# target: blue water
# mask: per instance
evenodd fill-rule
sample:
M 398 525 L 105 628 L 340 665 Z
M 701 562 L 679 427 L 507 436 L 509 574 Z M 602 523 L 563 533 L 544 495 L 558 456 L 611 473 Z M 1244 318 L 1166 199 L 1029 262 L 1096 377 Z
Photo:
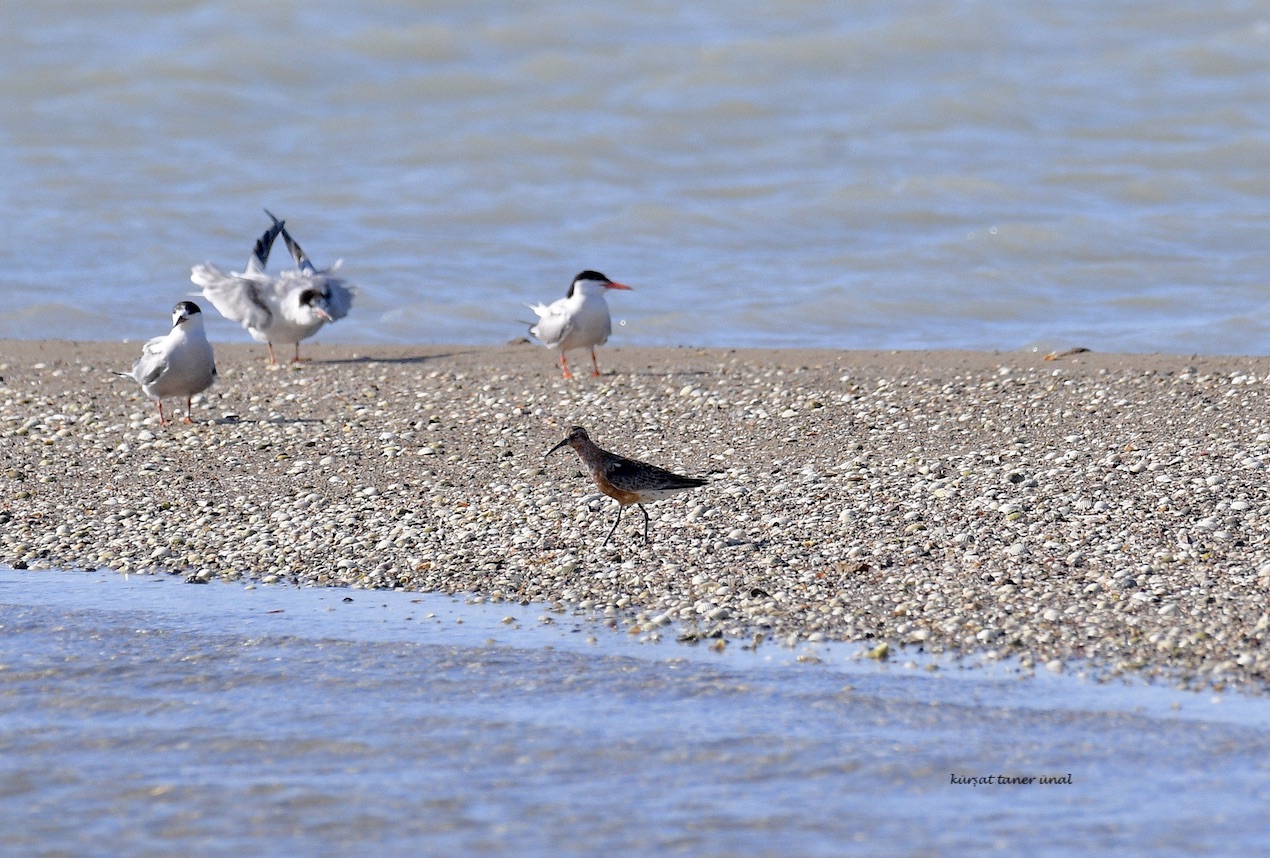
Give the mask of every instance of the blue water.
M 715 651 L 673 643 L 643 643 L 584 618 L 519 604 L 475 605 L 448 597 L 394 592 L 183 583 L 180 577 L 0 570 L 0 853 L 102 855 L 496 854 L 893 855 L 1013 852 L 1031 854 L 1256 854 L 1270 834 L 1264 811 L 1270 788 L 1270 712 L 1260 699 L 1091 682 L 1067 675 L 1020 680 L 1005 669 L 938 668 L 861 663 L 852 647 Z M 1038 778 L 1031 785 L 967 784 L 951 778 L 1003 775 Z M 1039 778 L 1069 776 L 1071 783 L 1040 785 Z
M 196 262 L 241 269 L 270 208 L 282 215 L 319 266 L 344 257 L 344 273 L 364 289 L 352 316 L 322 333 L 320 340 L 365 343 L 501 343 L 523 334 L 524 303 L 561 296 L 575 272 L 593 267 L 636 288 L 613 299 L 616 345 L 1039 348 L 1082 346 L 1107 351 L 1262 353 L 1270 332 L 1264 283 L 1270 264 L 1270 12 L 1262 2 L 1194 0 L 1160 3 L 995 2 L 591 3 L 269 3 L 68 0 L 51 4 L 9 4 L 0 14 L 0 287 L 5 298 L 0 337 L 140 338 L 160 333 Z M 216 319 L 213 340 L 247 342 L 244 331 Z

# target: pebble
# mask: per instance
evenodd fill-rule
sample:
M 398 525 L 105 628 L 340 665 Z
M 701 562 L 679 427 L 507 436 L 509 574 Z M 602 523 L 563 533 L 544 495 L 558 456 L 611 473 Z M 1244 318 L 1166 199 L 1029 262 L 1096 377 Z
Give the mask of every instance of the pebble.
M 17 568 L 86 567 L 170 572 L 188 579 L 435 591 L 609 617 L 622 628 L 671 626 L 718 640 L 858 641 L 880 660 L 899 648 L 1114 674 L 1125 669 L 1166 681 L 1268 687 L 1270 618 L 1270 507 L 1261 502 L 1270 436 L 1263 386 L 1232 381 L 1270 375 L 1270 360 L 1255 358 L 1182 358 L 1084 355 L 1057 375 L 1035 355 L 612 349 L 610 375 L 564 381 L 547 354 L 525 348 L 313 347 L 314 362 L 287 372 L 266 372 L 257 346 L 217 345 L 223 381 L 194 403 L 196 424 L 160 427 L 137 389 L 89 367 L 129 367 L 131 345 L 5 343 L 16 359 L 0 385 L 0 559 Z M 573 422 L 611 449 L 713 479 L 708 487 L 649 505 L 652 545 L 644 547 L 642 515 L 628 510 L 608 546 L 601 545 L 616 511 L 567 458 L 542 458 Z

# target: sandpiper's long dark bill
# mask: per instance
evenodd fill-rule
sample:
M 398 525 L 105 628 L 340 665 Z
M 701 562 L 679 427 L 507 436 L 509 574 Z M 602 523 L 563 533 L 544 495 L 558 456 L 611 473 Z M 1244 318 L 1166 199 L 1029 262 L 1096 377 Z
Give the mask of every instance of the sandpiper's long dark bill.
M 620 521 L 624 508 L 631 504 L 636 504 L 644 515 L 645 544 L 649 544 L 649 516 L 642 504 L 664 498 L 681 491 L 699 487 L 708 483 L 707 479 L 680 475 L 650 464 L 627 458 L 603 449 L 593 442 L 583 427 L 574 426 L 569 429 L 565 438 L 548 451 L 547 456 L 565 446 L 571 447 L 580 457 L 600 491 L 616 500 L 619 505 L 618 515 L 603 544 L 607 545 Z

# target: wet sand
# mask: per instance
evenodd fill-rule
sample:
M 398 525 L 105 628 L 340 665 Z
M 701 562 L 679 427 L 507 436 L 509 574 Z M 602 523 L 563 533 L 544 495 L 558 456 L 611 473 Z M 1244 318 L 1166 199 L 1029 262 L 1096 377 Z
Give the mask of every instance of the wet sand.
M 1265 486 L 1270 430 L 1263 392 L 1270 370 L 1268 358 L 1077 354 L 1050 361 L 1031 353 L 783 351 L 607 348 L 600 352 L 601 378 L 561 379 L 552 353 L 534 346 L 304 347 L 310 363 L 268 370 L 262 346 L 217 344 L 221 380 L 194 409 L 195 424 L 163 427 L 135 384 L 109 374 L 130 367 L 140 344 L 3 341 L 0 355 L 0 561 L 19 567 L 82 567 L 183 574 L 194 581 L 224 578 L 475 594 L 486 600 L 543 603 L 595 615 L 644 638 L 671 634 L 717 646 L 764 646 L 801 640 L 865 641 L 875 657 L 901 657 L 906 649 L 1014 660 L 1022 671 L 1084 669 L 1155 677 L 1173 684 L 1264 689 L 1270 665 L 1262 643 L 1270 626 L 1270 501 Z M 617 506 L 596 491 L 570 450 L 542 457 L 577 422 L 606 448 L 712 481 L 709 486 L 650 505 L 652 544 L 644 547 L 640 513 L 629 509 L 610 544 L 601 548 Z

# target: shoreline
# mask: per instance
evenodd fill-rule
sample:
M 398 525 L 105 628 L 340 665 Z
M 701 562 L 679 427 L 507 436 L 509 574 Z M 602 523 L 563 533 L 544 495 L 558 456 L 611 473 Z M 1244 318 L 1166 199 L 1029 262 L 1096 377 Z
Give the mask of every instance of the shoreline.
M 651 634 L 675 621 L 691 636 L 727 642 L 841 640 L 995 659 L 1016 658 L 1024 668 L 1090 667 L 1103 675 L 1132 674 L 1198 687 L 1231 685 L 1264 693 L 1269 677 L 1270 494 L 1263 483 L 1270 454 L 1270 418 L 1265 409 L 1270 358 L 1079 353 L 1048 362 L 1036 352 L 864 351 L 605 347 L 599 351 L 602 378 L 561 379 L 555 353 L 537 346 L 304 346 L 305 365 L 269 370 L 262 345 L 215 344 L 220 381 L 194 409 L 195 424 L 163 427 L 136 385 L 109 374 L 130 367 L 140 344 L 11 339 L 0 343 L 0 561 L 16 566 L 176 571 L 198 580 L 275 577 L 304 586 L 397 587 L 593 611 L 634 634 Z M 542 458 L 575 422 L 605 448 L 713 482 L 650 506 L 652 545 L 642 545 L 642 516 L 628 510 L 607 548 L 600 548 L 617 506 L 597 491 L 570 450 Z

